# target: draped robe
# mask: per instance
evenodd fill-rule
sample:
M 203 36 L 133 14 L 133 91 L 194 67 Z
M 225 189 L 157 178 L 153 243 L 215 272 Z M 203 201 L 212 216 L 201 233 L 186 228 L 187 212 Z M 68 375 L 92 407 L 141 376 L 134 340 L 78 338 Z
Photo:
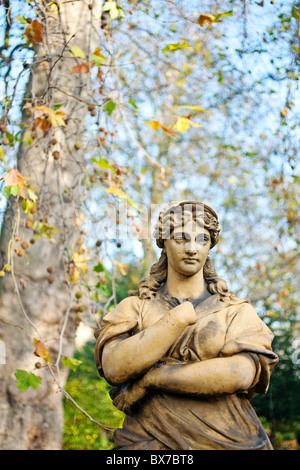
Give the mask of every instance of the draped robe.
M 248 300 L 239 299 L 224 299 L 217 293 L 204 300 L 188 299 L 193 303 L 197 317 L 196 323 L 184 329 L 162 360 L 188 364 L 220 357 L 228 357 L 241 353 L 248 353 L 253 359 L 257 370 L 251 388 L 230 394 L 198 396 L 151 390 L 136 408 L 134 414 L 126 416 L 122 428 L 114 430 L 115 449 L 129 450 L 272 450 L 271 444 L 250 402 L 253 393 L 267 393 L 271 371 L 279 359 L 271 347 L 273 335 L 267 326 L 260 318 Z M 137 295 L 126 298 L 111 312 L 104 317 L 101 327 L 96 334 L 95 359 L 100 376 L 104 375 L 101 363 L 101 356 L 103 348 L 108 341 L 121 335 L 122 337 L 137 334 L 158 320 L 182 301 L 159 292 L 153 299 L 142 300 Z M 113 398 L 122 392 L 122 388 L 117 388 L 112 391 Z

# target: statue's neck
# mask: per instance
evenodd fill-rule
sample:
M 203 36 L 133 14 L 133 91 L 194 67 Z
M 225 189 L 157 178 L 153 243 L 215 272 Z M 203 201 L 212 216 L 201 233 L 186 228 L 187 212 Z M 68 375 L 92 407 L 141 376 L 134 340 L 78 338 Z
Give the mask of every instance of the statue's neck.
M 192 276 L 186 276 L 175 271 L 171 269 L 172 270 L 168 270 L 168 275 L 166 284 L 165 289 L 169 295 L 175 297 L 179 299 L 184 299 L 188 298 L 195 299 L 203 299 L 203 300 L 211 295 L 208 290 L 206 282 L 204 280 L 203 274 L 203 270 L 199 271 L 199 272 Z

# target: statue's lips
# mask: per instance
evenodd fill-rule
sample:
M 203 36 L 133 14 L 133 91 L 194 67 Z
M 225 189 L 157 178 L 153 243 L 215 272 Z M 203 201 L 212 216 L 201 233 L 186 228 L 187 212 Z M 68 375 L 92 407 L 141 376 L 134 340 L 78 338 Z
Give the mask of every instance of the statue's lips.
M 190 264 L 194 264 L 198 262 L 198 261 L 197 259 L 189 258 L 185 258 L 183 261 L 186 263 Z

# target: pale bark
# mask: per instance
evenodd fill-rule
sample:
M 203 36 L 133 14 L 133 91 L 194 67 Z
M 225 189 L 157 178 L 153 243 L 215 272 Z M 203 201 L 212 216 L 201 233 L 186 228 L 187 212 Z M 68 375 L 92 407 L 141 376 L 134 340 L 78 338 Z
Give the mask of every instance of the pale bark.
M 24 227 L 28 217 L 20 209 L 20 221 L 16 225 L 17 205 L 14 200 L 9 200 L 0 241 L 2 264 L 7 263 L 8 245 L 14 225 L 21 242 L 12 241 L 11 248 L 13 272 L 0 280 L 0 340 L 5 343 L 6 364 L 0 366 L 0 449 L 61 449 L 62 440 L 63 416 L 61 387 L 65 384 L 67 371 L 60 362 L 60 372 L 56 366 L 58 355 L 72 356 L 76 329 L 76 315 L 72 309 L 72 291 L 67 274 L 67 269 L 79 235 L 75 221 L 80 203 L 81 185 L 85 170 L 84 156 L 86 149 L 84 134 L 87 104 L 91 99 L 89 87 L 90 74 L 72 74 L 71 69 L 79 60 L 71 56 L 70 49 L 72 45 L 79 46 L 87 56 L 98 46 L 102 2 L 81 1 L 61 2 L 59 12 L 47 16 L 43 33 L 44 42 L 37 48 L 28 89 L 27 96 L 34 106 L 42 103 L 53 108 L 54 104 L 63 103 L 63 111 L 67 113 L 67 127 L 52 128 L 46 135 L 37 131 L 37 138 L 31 146 L 20 145 L 18 156 L 18 169 L 36 190 L 38 211 L 33 220 L 47 217 L 48 223 L 60 229 L 58 233 L 54 233 L 54 242 L 41 237 L 33 245 L 28 242 L 34 237 L 32 230 Z M 16 386 L 15 371 L 22 369 L 40 376 L 43 380 L 38 390 L 21 391 Z M 47 366 L 37 370 L 34 365 L 39 359 L 34 354 L 33 338 L 41 339 L 49 350 L 53 365 L 52 372 Z M 13 250 L 25 239 L 29 244 L 26 255 L 19 259 Z M 53 269 L 54 282 L 50 284 L 47 269 L 50 265 Z M 23 121 L 29 126 L 32 118 L 25 109 Z M 59 160 L 54 160 L 52 154 L 56 149 L 60 154 Z M 73 148 L 76 141 L 81 143 L 80 151 Z M 58 142 L 54 145 L 50 142 L 54 138 Z

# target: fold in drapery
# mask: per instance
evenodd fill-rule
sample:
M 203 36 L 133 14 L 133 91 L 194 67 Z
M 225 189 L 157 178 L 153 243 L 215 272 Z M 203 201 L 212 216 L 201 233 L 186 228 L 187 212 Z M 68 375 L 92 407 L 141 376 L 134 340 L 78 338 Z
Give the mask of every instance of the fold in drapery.
M 271 347 L 273 336 L 268 327 L 264 324 L 248 301 L 238 299 L 222 301 L 217 293 L 202 301 L 193 300 L 198 322 L 185 329 L 172 346 L 167 354 L 170 359 L 187 363 L 206 360 L 217 357 L 228 357 L 242 352 L 251 354 L 256 366 L 256 375 L 251 388 L 240 393 L 206 397 L 192 397 L 151 391 L 141 404 L 134 415 L 125 417 L 123 428 L 115 430 L 115 443 L 117 449 L 145 449 L 154 450 L 171 449 L 175 450 L 226 449 L 273 449 L 265 432 L 249 401 L 254 392 L 263 393 L 268 389 L 271 371 L 278 359 Z M 104 319 L 101 328 L 97 334 L 95 357 L 99 373 L 103 375 L 101 364 L 101 350 L 108 341 L 121 335 L 131 335 L 143 330 L 163 316 L 169 309 L 174 307 L 179 303 L 178 299 L 159 293 L 155 299 L 142 300 L 135 296 L 126 298 L 111 312 Z

